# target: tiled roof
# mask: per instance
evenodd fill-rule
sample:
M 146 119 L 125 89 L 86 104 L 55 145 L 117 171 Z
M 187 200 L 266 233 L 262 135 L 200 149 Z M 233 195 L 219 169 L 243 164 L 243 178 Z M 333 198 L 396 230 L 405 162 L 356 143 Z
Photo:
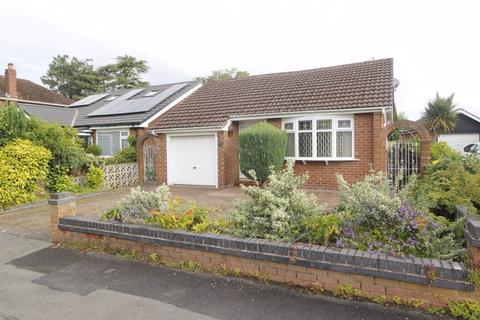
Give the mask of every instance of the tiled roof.
M 94 116 L 89 116 L 90 113 L 101 108 L 108 103 L 105 98 L 88 106 L 69 107 L 69 109 L 78 110 L 78 115 L 73 126 L 78 127 L 105 126 L 136 125 L 138 125 L 147 120 L 175 100 L 180 97 L 199 84 L 198 80 L 189 82 L 183 82 L 188 84 L 187 85 L 148 111 L 116 115 Z M 150 91 L 161 90 L 174 84 L 161 84 L 163 85 L 158 85 L 146 87 L 142 92 L 138 94 L 140 96 Z M 110 92 L 113 95 L 122 95 L 128 92 L 130 89 L 125 90 L 121 90 Z M 131 98 L 135 99 L 136 97 Z
M 394 96 L 393 59 L 383 59 L 309 70 L 260 75 L 228 80 L 211 81 L 206 84 L 157 120 L 155 127 L 159 129 L 222 126 L 232 116 L 263 114 L 269 114 L 346 109 L 393 106 Z
M 17 78 L 17 91 L 18 99 L 49 103 L 56 104 L 61 104 L 68 105 L 75 101 L 44 87 L 29 80 Z M 0 76 L 0 97 L 5 97 L 4 84 L 5 80 L 5 76 Z
M 47 122 L 52 123 L 56 123 L 63 126 L 71 126 L 77 114 L 76 110 L 65 107 L 53 106 L 42 105 L 31 103 L 17 102 L 17 105 L 26 113 L 30 116 L 39 118 Z

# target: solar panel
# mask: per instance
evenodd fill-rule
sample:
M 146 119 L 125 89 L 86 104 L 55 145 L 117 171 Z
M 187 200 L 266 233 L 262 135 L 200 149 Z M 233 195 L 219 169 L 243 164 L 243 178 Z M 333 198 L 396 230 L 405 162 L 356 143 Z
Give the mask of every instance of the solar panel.
M 144 97 L 136 99 L 130 100 L 126 99 L 122 99 L 125 95 L 109 103 L 95 111 L 89 114 L 88 116 L 96 116 L 113 115 L 133 113 L 143 112 L 148 111 L 169 97 L 183 88 L 189 84 L 187 83 L 181 83 L 172 85 L 166 89 L 158 93 L 152 97 Z M 134 95 L 138 93 L 137 91 Z
M 109 93 L 106 93 L 102 94 L 96 94 L 88 96 L 80 100 L 75 102 L 70 105 L 71 107 L 80 106 L 84 106 L 92 104 L 100 100 L 109 95 L 111 95 Z
M 130 98 L 136 95 L 145 89 L 134 89 L 129 91 L 123 95 L 112 101 L 108 103 L 102 107 L 88 114 L 88 116 L 96 116 L 100 115 L 117 114 L 116 111 L 120 109 L 122 105 L 135 100 L 127 100 Z

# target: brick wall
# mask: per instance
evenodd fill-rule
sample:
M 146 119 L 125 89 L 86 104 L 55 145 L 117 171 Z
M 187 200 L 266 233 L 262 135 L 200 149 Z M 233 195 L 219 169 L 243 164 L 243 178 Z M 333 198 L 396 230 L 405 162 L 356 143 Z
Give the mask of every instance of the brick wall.
M 425 281 L 425 271 L 400 274 L 382 269 L 365 269 L 371 271 L 362 273 L 363 263 L 371 263 L 371 256 L 354 253 L 346 255 L 355 259 L 359 257 L 360 264 L 350 269 L 345 261 L 333 262 L 333 257 L 328 258 L 330 262 L 326 267 L 317 266 L 314 262 L 303 263 L 305 258 L 302 247 L 309 257 L 312 253 L 312 246 L 298 246 L 298 257 L 292 258 L 290 253 L 292 246 L 288 247 L 289 257 L 279 254 L 267 258 L 269 250 L 274 252 L 283 246 L 273 242 L 237 239 L 226 236 L 213 236 L 198 234 L 179 233 L 169 230 L 158 229 L 160 233 L 166 233 L 157 240 L 152 240 L 152 228 L 143 230 L 137 226 L 128 234 L 129 225 L 108 225 L 110 222 L 96 222 L 90 219 L 74 218 L 60 218 L 59 225 L 52 225 L 52 229 L 55 234 L 55 242 L 84 242 L 110 248 L 125 249 L 135 249 L 136 253 L 147 257 L 156 252 L 164 262 L 194 262 L 207 268 L 224 268 L 244 274 L 251 274 L 275 283 L 292 284 L 305 287 L 314 287 L 329 291 L 336 291 L 340 286 L 349 285 L 361 291 L 362 295 L 372 297 L 384 295 L 389 302 L 395 299 L 417 299 L 429 305 L 446 306 L 450 301 L 469 299 L 480 301 L 480 294 L 471 284 L 453 279 L 456 275 L 450 274 L 450 280 L 446 280 L 444 270 L 450 270 L 452 274 L 459 270 L 455 266 L 444 269 L 444 262 L 440 262 L 442 271 L 432 285 Z M 409 265 L 414 268 L 416 264 L 393 257 L 393 262 L 404 261 L 403 271 Z M 247 246 L 243 249 L 228 249 L 234 241 Z M 386 257 L 385 261 L 388 267 L 391 257 Z M 420 260 L 422 264 L 432 260 L 428 259 L 424 261 Z M 117 229 L 122 231 L 114 236 Z M 101 229 L 95 229 L 105 223 Z M 462 270 L 461 279 L 465 276 Z M 57 218 L 56 211 L 52 211 Z M 134 239 L 147 239 L 147 241 Z M 190 241 L 190 245 L 185 244 Z
M 227 132 L 223 131 L 217 133 L 218 143 L 218 180 L 219 187 L 225 187 L 234 185 L 239 180 L 239 172 L 238 129 L 238 123 L 234 122 Z
M 145 143 L 153 143 L 156 151 L 155 158 L 155 166 L 157 183 L 160 184 L 167 183 L 167 157 L 166 134 L 150 135 L 146 129 L 142 129 L 137 132 L 137 155 L 138 175 L 139 183 L 144 183 L 144 150 L 143 150 Z

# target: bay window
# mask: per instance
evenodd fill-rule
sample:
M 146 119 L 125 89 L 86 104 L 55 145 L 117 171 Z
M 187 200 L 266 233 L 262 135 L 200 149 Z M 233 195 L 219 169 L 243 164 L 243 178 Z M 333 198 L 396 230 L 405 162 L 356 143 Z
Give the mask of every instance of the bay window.
M 288 136 L 287 144 L 286 157 L 301 160 L 350 160 L 354 158 L 354 149 L 353 116 L 322 116 L 307 118 L 283 119 L 283 127 Z

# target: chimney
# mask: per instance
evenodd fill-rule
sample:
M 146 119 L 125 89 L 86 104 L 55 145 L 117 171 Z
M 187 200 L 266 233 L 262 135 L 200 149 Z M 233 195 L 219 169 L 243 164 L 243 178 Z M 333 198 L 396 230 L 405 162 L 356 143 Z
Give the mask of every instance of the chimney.
M 4 82 L 5 87 L 4 89 L 5 93 L 8 98 L 13 98 L 13 99 L 17 98 L 17 84 L 16 71 L 14 65 L 11 63 L 9 63 L 7 69 L 5 69 L 5 84 Z

